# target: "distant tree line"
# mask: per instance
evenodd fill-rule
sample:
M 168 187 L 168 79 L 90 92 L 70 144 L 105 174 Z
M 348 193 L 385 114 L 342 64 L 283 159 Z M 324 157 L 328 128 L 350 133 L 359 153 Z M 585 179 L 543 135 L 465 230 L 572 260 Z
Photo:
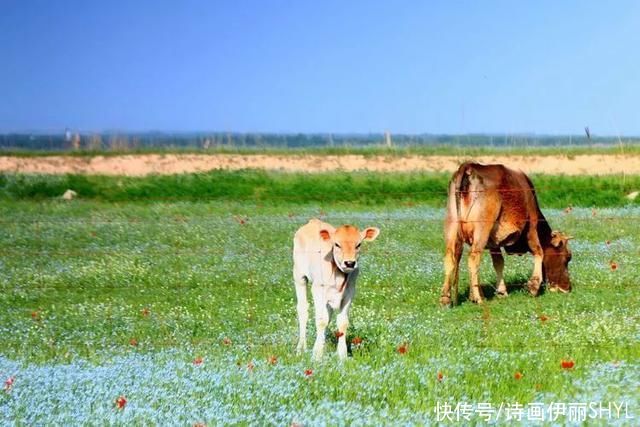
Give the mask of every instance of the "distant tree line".
M 222 147 L 239 148 L 315 148 L 330 147 L 405 146 L 493 146 L 497 147 L 556 146 L 574 145 L 579 146 L 614 144 L 621 142 L 618 137 L 576 136 L 549 136 L 529 134 L 509 135 L 468 134 L 464 135 L 406 134 L 393 134 L 381 133 L 361 134 L 245 133 L 227 133 L 223 132 L 199 133 L 166 133 L 156 132 L 134 133 L 73 133 L 68 131 L 60 134 L 44 134 L 10 133 L 0 135 L 0 149 L 7 150 L 66 151 L 117 151 L 178 148 L 183 149 L 214 149 Z M 624 138 L 624 144 L 640 143 L 640 138 Z

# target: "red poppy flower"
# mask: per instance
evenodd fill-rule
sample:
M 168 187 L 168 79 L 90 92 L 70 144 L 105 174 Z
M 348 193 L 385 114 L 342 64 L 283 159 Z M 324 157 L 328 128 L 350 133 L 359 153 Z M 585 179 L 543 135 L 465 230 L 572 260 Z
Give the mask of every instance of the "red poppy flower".
M 12 376 L 5 381 L 4 390 L 8 392 L 9 391 L 10 391 L 13 385 L 14 381 L 14 377 Z
M 360 345 L 363 341 L 363 339 L 361 337 L 357 336 L 353 338 L 351 342 L 355 345 Z
M 131 346 L 137 346 L 138 344 L 137 340 L 135 338 L 131 338 L 129 342 Z
M 203 363 L 203 359 L 200 355 L 193 360 L 193 364 L 197 366 L 201 365 Z
M 408 345 L 407 343 L 403 343 L 397 348 L 397 352 L 400 354 L 406 354 L 408 350 Z
M 254 370 L 255 366 L 251 360 L 247 365 L 247 369 L 250 373 L 251 372 Z
M 514 377 L 516 380 L 520 380 L 523 376 L 524 375 L 520 372 L 515 372 Z
M 339 338 L 343 336 L 344 334 L 344 333 L 340 331 L 336 331 L 335 334 L 336 338 Z
M 228 337 L 224 337 L 222 341 L 223 345 L 228 346 L 232 344 L 232 342 Z
M 141 314 L 143 317 L 147 317 L 150 313 L 150 310 L 146 307 L 141 310 Z
M 127 402 L 126 398 L 124 396 L 120 396 L 115 400 L 115 404 L 118 410 L 119 409 L 123 409 L 125 406 Z
M 614 261 L 610 261 L 610 268 L 612 271 L 616 271 L 618 267 L 618 264 Z
M 197 422 L 199 423 L 196 423 L 192 426 L 195 427 L 207 427 L 205 423 Z
M 542 322 L 545 322 L 550 319 L 545 315 L 543 314 L 539 316 L 539 320 Z
M 275 355 L 271 355 L 267 358 L 267 362 L 271 365 L 276 365 L 277 363 L 277 357 Z
M 443 380 L 443 376 L 444 377 L 442 372 L 438 372 L 437 374 L 437 378 L 438 382 L 441 382 Z
M 572 369 L 575 365 L 574 361 L 572 360 L 564 360 L 564 358 L 561 362 L 561 367 L 564 369 Z
M 304 371 L 304 375 L 308 377 L 309 377 L 313 374 L 313 370 L 309 369 L 307 369 Z
M 39 320 L 39 315 L 40 317 L 39 311 L 32 311 L 31 314 L 31 318 L 34 320 Z

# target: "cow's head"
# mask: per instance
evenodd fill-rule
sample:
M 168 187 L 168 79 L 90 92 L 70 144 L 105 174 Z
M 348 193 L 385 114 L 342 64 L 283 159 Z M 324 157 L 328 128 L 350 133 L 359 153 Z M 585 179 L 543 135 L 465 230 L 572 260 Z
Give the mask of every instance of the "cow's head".
M 320 230 L 320 237 L 326 242 L 330 242 L 333 246 L 332 255 L 335 263 L 341 271 L 348 274 L 357 268 L 358 255 L 362 241 L 372 241 L 376 239 L 380 232 L 378 228 L 374 227 L 369 227 L 360 232 L 356 227 L 349 225 L 342 225 L 333 231 L 325 229 Z
M 566 293 L 571 291 L 571 285 L 569 275 L 568 265 L 572 257 L 571 251 L 569 247 L 568 242 L 572 237 L 558 231 L 551 232 L 550 244 L 544 248 L 543 265 L 543 273 L 548 283 L 548 290 L 553 291 L 560 291 Z

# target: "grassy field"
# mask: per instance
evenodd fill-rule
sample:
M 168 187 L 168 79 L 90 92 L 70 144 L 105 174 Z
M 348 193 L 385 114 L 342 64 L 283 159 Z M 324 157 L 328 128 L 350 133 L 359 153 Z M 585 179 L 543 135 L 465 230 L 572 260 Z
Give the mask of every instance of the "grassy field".
M 395 203 L 413 204 L 421 203 L 436 207 L 444 207 L 450 173 L 418 173 L 336 172 L 312 174 L 271 172 L 251 170 L 232 171 L 215 171 L 201 174 L 155 175 L 144 177 L 117 177 L 82 175 L 22 175 L 0 174 L 0 200 L 50 200 L 59 197 L 68 189 L 74 189 L 81 198 L 105 202 L 204 201 L 242 201 L 274 206 L 283 204 L 302 205 L 310 203 L 322 203 L 347 206 L 360 205 L 374 206 Z M 572 206 L 595 207 L 623 207 L 631 203 L 640 206 L 640 197 L 631 202 L 624 196 L 630 192 L 640 190 L 640 176 L 563 176 L 531 175 L 543 206 L 561 208 Z
M 378 181 L 355 175 L 350 182 L 353 193 L 379 194 L 377 198 L 358 197 L 353 205 L 341 202 L 335 193 L 348 177 L 339 175 L 335 182 L 317 176 L 307 177 L 242 172 L 216 175 L 125 179 L 94 177 L 2 177 L 3 202 L 0 206 L 0 380 L 14 379 L 0 395 L 0 424 L 209 424 L 337 425 L 426 424 L 437 422 L 443 404 L 493 405 L 492 417 L 506 424 L 507 408 L 516 403 L 625 403 L 630 416 L 640 417 L 640 298 L 637 284 L 640 241 L 640 205 L 625 201 L 619 179 L 535 177 L 535 183 L 550 190 L 541 193 L 542 207 L 553 227 L 575 235 L 571 272 L 575 291 L 569 295 L 547 294 L 532 299 L 521 287 L 530 275 L 532 260 L 528 257 L 507 257 L 505 272 L 511 295 L 505 299 L 491 298 L 496 278 L 485 255 L 480 277 L 490 300 L 482 307 L 466 301 L 467 279 L 465 261 L 461 278 L 462 304 L 452 309 L 440 309 L 443 196 L 420 196 L 444 188 L 446 176 L 379 176 Z M 294 354 L 297 332 L 291 272 L 291 242 L 294 231 L 310 217 L 321 216 L 329 222 L 381 227 L 381 236 L 365 248 L 348 337 L 352 357 L 342 364 L 336 360 L 333 334 L 322 362 Z M 69 203 L 56 199 L 70 182 L 95 191 Z M 620 418 L 591 420 L 594 424 L 633 425 L 623 411 Z M 114 401 L 122 395 L 127 402 L 120 410 Z M 627 178 L 624 185 L 636 185 L 638 178 Z M 485 422 L 477 411 L 470 420 Z M 554 422 L 568 423 L 566 414 Z

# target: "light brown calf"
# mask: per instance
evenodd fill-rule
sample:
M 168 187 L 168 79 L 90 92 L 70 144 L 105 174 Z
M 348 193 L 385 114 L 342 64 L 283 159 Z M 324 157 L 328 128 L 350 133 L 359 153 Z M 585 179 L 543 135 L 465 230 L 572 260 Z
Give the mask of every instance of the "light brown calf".
M 315 311 L 316 327 L 316 339 L 313 350 L 314 358 L 318 359 L 322 357 L 325 341 L 325 331 L 330 319 L 330 310 L 337 310 L 338 344 L 338 356 L 342 359 L 347 357 L 346 335 L 349 322 L 348 313 L 355 291 L 357 275 L 359 271 L 358 256 L 362 241 L 374 241 L 380 230 L 374 227 L 367 228 L 361 232 L 355 226 L 345 225 L 336 228 L 317 219 L 312 219 L 295 233 L 293 244 L 293 274 L 297 300 L 297 310 L 299 326 L 299 340 L 297 348 L 299 354 L 306 349 L 306 330 L 308 319 L 307 284 L 312 283 L 311 289 Z

